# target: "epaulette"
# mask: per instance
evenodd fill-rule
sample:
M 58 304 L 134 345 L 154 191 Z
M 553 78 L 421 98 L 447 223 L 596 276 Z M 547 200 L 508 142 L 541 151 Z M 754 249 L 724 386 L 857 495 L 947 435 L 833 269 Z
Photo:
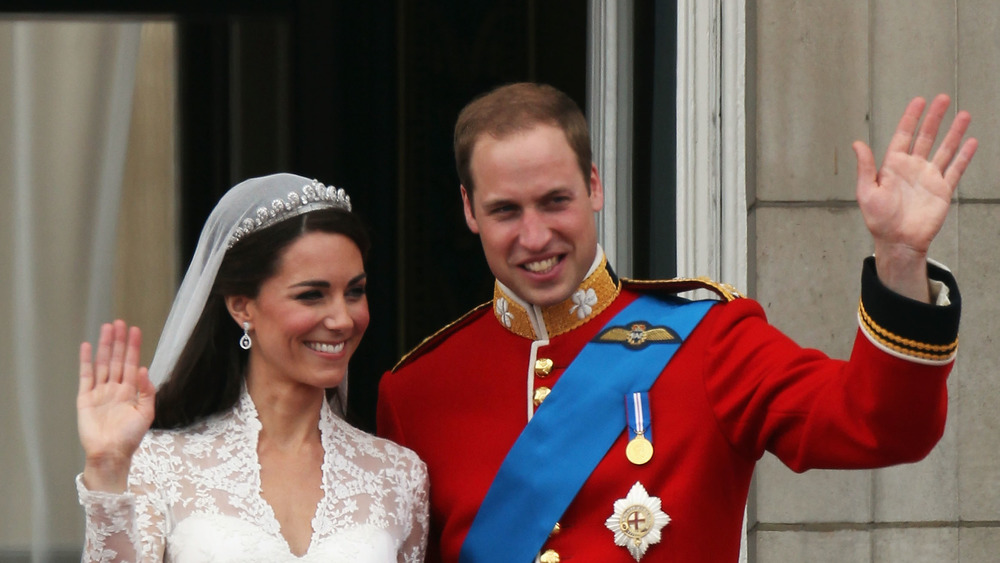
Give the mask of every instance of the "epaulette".
M 639 280 L 622 278 L 623 287 L 631 290 L 642 291 L 660 291 L 673 294 L 702 289 L 711 291 L 727 302 L 745 297 L 733 286 L 726 283 L 717 282 L 706 277 L 696 278 L 677 278 L 666 280 Z
M 426 338 L 404 355 L 390 371 L 394 372 L 426 352 L 433 349 L 437 345 L 453 333 L 462 328 L 474 319 L 477 313 L 486 308 L 492 308 L 492 300 L 474 308 L 451 323 L 445 326 Z

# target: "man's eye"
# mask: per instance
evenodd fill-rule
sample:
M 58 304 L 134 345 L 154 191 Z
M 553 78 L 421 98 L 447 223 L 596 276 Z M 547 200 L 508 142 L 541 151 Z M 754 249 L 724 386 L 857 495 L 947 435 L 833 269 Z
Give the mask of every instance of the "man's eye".
M 510 205 L 505 205 L 490 209 L 490 215 L 509 215 L 515 213 L 517 209 L 516 206 Z

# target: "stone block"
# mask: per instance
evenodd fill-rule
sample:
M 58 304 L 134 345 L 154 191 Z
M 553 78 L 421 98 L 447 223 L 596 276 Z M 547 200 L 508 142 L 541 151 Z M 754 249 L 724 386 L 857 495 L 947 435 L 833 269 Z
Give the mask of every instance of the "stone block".
M 959 560 L 959 528 L 943 528 L 922 528 L 880 529 L 872 532 L 872 563 L 939 563 Z
M 963 314 L 959 353 L 957 361 L 958 376 L 956 380 L 958 399 L 957 425 L 960 514 L 963 521 L 1000 521 L 1000 436 L 1000 409 L 997 405 L 1000 397 L 1000 370 L 998 366 L 998 347 L 1000 341 L 1000 300 L 997 290 L 997 265 L 1000 261 L 1000 250 L 996 244 L 1000 239 L 1000 204 L 963 204 L 959 210 L 959 238 L 961 242 L 957 274 L 963 297 Z
M 929 101 L 939 93 L 947 93 L 954 98 L 956 94 L 955 66 L 956 36 L 955 5 L 949 2 L 914 2 L 910 0 L 880 0 L 872 3 L 872 85 L 872 145 L 877 161 L 881 162 L 885 150 L 907 103 L 916 96 L 923 96 Z M 953 100 L 951 115 L 956 107 Z
M 868 531 L 840 530 L 836 531 L 769 531 L 756 533 L 753 552 L 748 554 L 749 561 L 756 563 L 783 563 L 798 562 L 821 563 L 870 563 L 870 537 Z
M 870 237 L 856 207 L 802 208 L 804 207 L 759 207 L 756 214 L 756 296 L 766 311 L 770 322 L 804 346 L 817 348 L 834 357 L 848 358 L 857 328 L 857 305 L 860 294 L 861 267 L 863 259 L 871 253 Z
M 757 199 L 774 201 L 852 200 L 856 166 L 850 146 L 855 139 L 865 139 L 868 132 L 869 92 L 868 5 L 864 2 L 844 2 L 837 0 L 776 0 L 756 3 L 757 66 L 756 71 Z
M 753 520 L 763 524 L 789 524 L 835 522 L 865 523 L 871 520 L 871 471 L 814 470 L 799 474 L 794 473 L 771 454 L 766 454 L 758 464 L 754 482 Z
M 995 526 L 983 527 L 963 528 L 959 530 L 959 548 L 960 558 L 952 560 L 961 563 L 996 563 L 1000 557 L 1000 529 Z
M 958 107 L 969 111 L 973 118 L 969 133 L 980 141 L 979 150 L 959 187 L 959 195 L 964 198 L 995 199 L 1000 195 L 1000 115 L 997 111 L 997 90 L 1000 80 L 1000 35 L 996 31 L 1000 26 L 1000 4 L 994 0 L 962 0 L 957 3 L 958 27 L 962 32 L 958 35 L 957 72 L 958 82 L 957 89 Z

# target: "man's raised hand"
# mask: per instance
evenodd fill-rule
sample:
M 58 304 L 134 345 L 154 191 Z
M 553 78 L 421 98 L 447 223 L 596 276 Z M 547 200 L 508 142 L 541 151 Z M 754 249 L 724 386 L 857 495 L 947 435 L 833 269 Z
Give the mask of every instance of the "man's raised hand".
M 857 199 L 867 227 L 874 237 L 876 262 L 879 277 L 886 286 L 900 294 L 925 302 L 929 301 L 926 267 L 927 250 L 941 228 L 946 217 L 952 196 L 978 145 L 973 137 L 963 140 L 971 119 L 967 111 L 959 111 L 933 157 L 931 152 L 950 101 L 948 95 L 940 94 L 933 100 L 922 123 L 920 119 L 926 105 L 925 99 L 915 98 L 909 103 L 891 139 L 881 166 L 877 169 L 871 149 L 864 142 L 856 141 L 853 146 L 858 162 Z

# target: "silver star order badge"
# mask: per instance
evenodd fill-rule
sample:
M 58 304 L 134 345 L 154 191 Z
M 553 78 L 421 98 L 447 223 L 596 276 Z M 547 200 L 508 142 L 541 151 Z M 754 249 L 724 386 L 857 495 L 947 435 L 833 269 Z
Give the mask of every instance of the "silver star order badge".
M 616 545 L 627 548 L 635 560 L 639 561 L 646 552 L 649 546 L 658 543 L 661 539 L 661 529 L 670 522 L 670 517 L 661 510 L 661 500 L 657 497 L 650 497 L 641 483 L 635 482 L 626 497 L 615 501 L 614 512 L 605 522 L 606 527 L 614 533 Z

